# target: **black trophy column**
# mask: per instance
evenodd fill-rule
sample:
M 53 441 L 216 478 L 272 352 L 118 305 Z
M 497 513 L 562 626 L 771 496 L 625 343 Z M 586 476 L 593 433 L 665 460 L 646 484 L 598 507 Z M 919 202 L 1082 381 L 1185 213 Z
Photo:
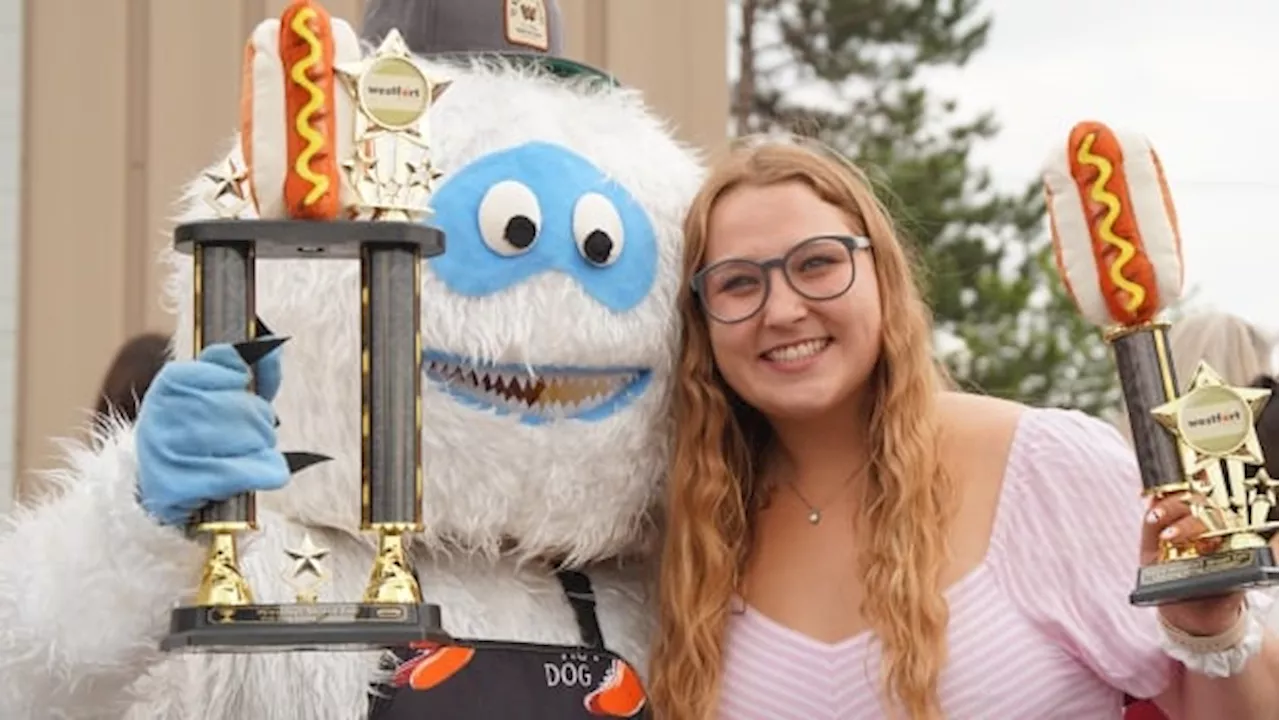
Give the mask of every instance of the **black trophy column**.
M 363 390 L 362 428 L 363 444 L 362 521 L 365 529 L 383 529 L 394 532 L 421 531 L 422 499 L 421 452 L 421 361 L 420 312 L 421 249 L 415 246 L 367 243 L 362 249 L 362 368 Z
M 1173 434 L 1157 422 L 1151 413 L 1153 409 L 1178 397 L 1177 382 L 1164 328 L 1155 326 L 1126 333 L 1111 340 L 1120 377 L 1135 450 L 1139 463 L 1144 489 L 1149 490 L 1181 484 L 1184 480 L 1178 444 Z
M 206 244 L 197 242 L 194 251 L 194 311 L 195 315 L 194 342 L 197 353 L 209 345 L 221 343 L 241 343 L 254 337 L 254 299 L 255 291 L 254 268 L 254 248 L 251 242 Z M 255 500 L 253 493 L 244 493 L 223 501 L 208 504 L 195 515 L 192 524 L 196 531 L 223 531 L 252 529 L 256 523 Z

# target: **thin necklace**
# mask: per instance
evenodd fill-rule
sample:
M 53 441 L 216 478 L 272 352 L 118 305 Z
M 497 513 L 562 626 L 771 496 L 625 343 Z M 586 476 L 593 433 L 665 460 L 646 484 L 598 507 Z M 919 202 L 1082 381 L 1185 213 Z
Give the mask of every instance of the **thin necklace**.
M 804 496 L 796 485 L 793 480 L 786 483 L 795 494 L 800 501 L 810 510 L 806 518 L 810 524 L 815 526 L 821 523 L 822 517 L 822 509 L 809 502 Z M 840 489 L 841 492 L 857 478 L 865 474 L 871 465 L 871 461 L 869 458 L 862 467 L 853 470 L 846 479 Z M 832 500 L 825 504 L 829 505 L 837 496 L 833 496 Z

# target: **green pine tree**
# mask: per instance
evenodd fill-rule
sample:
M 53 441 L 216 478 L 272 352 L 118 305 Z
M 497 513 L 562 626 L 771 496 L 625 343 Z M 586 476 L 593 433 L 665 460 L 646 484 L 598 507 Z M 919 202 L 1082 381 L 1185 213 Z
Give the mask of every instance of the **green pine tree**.
M 1075 407 L 1098 415 L 1117 406 L 1120 393 L 1109 351 L 1096 329 L 1077 314 L 1054 270 L 1040 183 L 1030 179 L 1024 192 L 1011 194 L 994 191 L 989 172 L 970 160 L 974 146 L 997 135 L 998 126 L 990 113 L 963 119 L 953 99 L 933 97 L 919 74 L 932 68 L 962 67 L 986 44 L 993 20 L 978 14 L 978 0 L 734 0 L 734 10 L 740 19 L 733 113 L 737 134 L 784 129 L 817 136 L 865 168 L 924 265 L 927 294 L 939 333 L 962 341 L 961 350 L 941 356 L 963 387 L 1036 405 Z M 805 103 L 793 91 L 796 83 L 824 86 L 837 103 Z

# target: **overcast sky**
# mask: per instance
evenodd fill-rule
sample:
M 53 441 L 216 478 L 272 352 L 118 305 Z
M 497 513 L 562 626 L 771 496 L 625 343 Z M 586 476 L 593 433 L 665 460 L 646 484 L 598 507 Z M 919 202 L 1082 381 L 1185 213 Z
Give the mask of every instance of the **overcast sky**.
M 1273 331 L 1280 327 L 1280 202 L 1280 0 L 985 0 L 983 8 L 995 16 L 991 41 L 964 70 L 938 78 L 936 87 L 974 110 L 993 109 L 1003 128 L 996 140 L 980 148 L 978 158 L 991 169 L 1000 184 L 1015 190 L 1034 178 L 1049 149 L 1063 138 L 1075 121 L 1093 119 L 1146 134 L 1156 146 L 1168 175 L 1182 230 L 1188 285 L 1195 290 L 1195 305 L 1234 312 Z M 730 18 L 730 33 L 736 33 L 736 18 Z
M 1188 282 L 1195 290 L 1195 303 L 1237 313 L 1274 331 L 1280 324 L 1280 202 L 1280 4 L 1275 0 L 1100 0 L 984 0 L 995 19 L 991 43 L 961 74 L 945 80 L 945 88 L 975 108 L 992 107 L 1003 125 L 1003 133 L 981 153 L 1001 181 L 1016 185 L 1032 177 L 1051 144 L 1059 140 L 1076 120 L 1092 118 L 1145 133 L 1155 145 L 1168 175 L 1181 226 Z

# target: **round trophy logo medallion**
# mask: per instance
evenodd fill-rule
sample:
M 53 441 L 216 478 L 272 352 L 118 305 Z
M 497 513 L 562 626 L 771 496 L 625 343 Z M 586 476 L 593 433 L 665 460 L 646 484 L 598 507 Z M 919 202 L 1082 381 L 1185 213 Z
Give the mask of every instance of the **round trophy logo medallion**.
M 400 130 L 412 126 L 426 111 L 429 105 L 431 93 L 430 82 L 422 71 L 409 59 L 398 57 L 387 57 L 377 60 L 361 77 L 359 83 L 359 96 L 363 111 L 377 124 L 389 130 Z
M 1193 390 L 1186 396 L 1178 420 L 1179 429 L 1185 442 L 1198 452 L 1211 456 L 1224 456 L 1238 449 L 1246 440 L 1253 423 L 1252 411 L 1246 401 L 1227 388 L 1218 386 L 1204 386 Z

